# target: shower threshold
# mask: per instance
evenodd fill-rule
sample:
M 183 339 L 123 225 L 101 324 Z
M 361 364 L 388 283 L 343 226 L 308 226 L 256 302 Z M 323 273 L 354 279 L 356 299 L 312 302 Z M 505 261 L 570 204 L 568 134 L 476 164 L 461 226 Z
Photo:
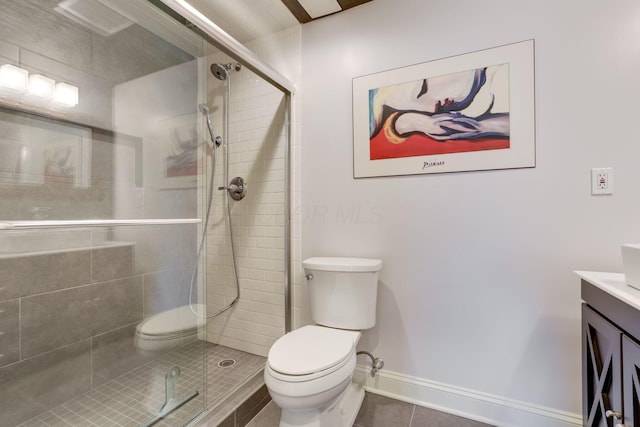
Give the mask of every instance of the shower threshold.
M 140 427 L 156 415 L 166 402 L 165 390 L 166 386 L 165 374 L 174 366 L 180 366 L 181 372 L 180 378 L 175 381 L 174 396 L 185 397 L 197 390 L 201 392 L 167 414 L 165 418 L 156 420 L 153 427 L 177 427 L 187 425 L 205 409 L 205 395 L 208 408 L 224 406 L 226 400 L 246 382 L 255 377 L 264 368 L 265 358 L 223 346 L 197 341 L 178 350 L 165 354 L 150 362 L 96 387 L 80 396 L 55 407 L 19 425 L 19 427 L 79 427 L 96 426 L 119 427 Z M 207 379 L 206 390 L 202 390 L 203 384 L 203 345 L 206 349 L 206 365 Z M 217 366 L 220 360 L 233 359 L 237 362 L 232 368 L 221 368 Z

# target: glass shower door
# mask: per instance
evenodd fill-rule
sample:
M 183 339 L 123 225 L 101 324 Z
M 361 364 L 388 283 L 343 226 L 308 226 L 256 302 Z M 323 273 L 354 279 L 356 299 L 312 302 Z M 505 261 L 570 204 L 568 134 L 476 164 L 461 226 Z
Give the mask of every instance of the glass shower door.
M 201 232 L 201 145 L 205 140 L 197 104 L 201 103 L 201 63 L 205 42 L 147 2 L 25 0 L 20 2 L 2 1 L 0 20 L 0 286 L 0 426 L 59 425 L 182 426 L 204 411 L 206 402 L 204 322 L 189 309 L 190 291 L 200 289 L 192 279 Z

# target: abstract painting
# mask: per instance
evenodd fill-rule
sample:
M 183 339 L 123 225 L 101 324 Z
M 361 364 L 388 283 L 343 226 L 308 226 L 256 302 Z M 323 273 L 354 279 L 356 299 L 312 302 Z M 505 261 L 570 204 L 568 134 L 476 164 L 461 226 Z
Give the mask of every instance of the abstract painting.
M 529 167 L 535 166 L 533 41 L 526 41 L 356 78 L 353 82 L 354 142 L 354 178 L 366 177 Z
M 88 188 L 91 184 L 93 130 L 85 126 L 56 121 L 22 112 L 0 108 L 0 185 L 19 185 Z
M 194 112 L 186 114 L 162 119 L 155 128 L 155 134 L 153 139 L 157 139 L 159 144 L 150 144 L 147 151 L 148 161 L 153 164 L 157 162 L 163 166 L 156 171 L 154 167 L 154 181 L 158 188 L 165 189 L 193 188 L 197 187 L 198 169 L 198 158 L 201 153 L 197 129 L 197 116 Z
M 76 156 L 72 155 L 74 152 L 74 146 L 70 145 L 53 147 L 44 150 L 44 178 L 46 184 L 63 185 L 74 185 L 76 174 Z
M 184 176 L 197 176 L 197 155 L 198 141 L 196 128 L 192 126 L 182 128 L 176 127 L 171 130 L 171 144 L 168 151 L 166 159 L 166 177 L 170 178 Z

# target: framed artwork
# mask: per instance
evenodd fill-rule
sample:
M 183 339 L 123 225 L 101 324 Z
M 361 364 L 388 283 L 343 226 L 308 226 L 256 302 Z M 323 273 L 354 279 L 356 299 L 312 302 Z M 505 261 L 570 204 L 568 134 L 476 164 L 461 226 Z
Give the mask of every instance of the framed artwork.
M 354 78 L 353 89 L 354 178 L 535 167 L 534 48 L 534 40 L 521 42 Z
M 88 188 L 91 184 L 91 176 L 92 128 L 51 120 L 24 113 L 15 112 L 9 113 L 2 110 L 0 114 L 0 167 L 0 184 L 45 186 L 59 186 L 79 188 Z
M 160 133 L 158 137 L 161 151 L 156 154 L 160 156 L 160 180 L 159 187 L 164 189 L 193 188 L 197 187 L 199 143 L 197 128 L 197 117 L 196 113 L 192 113 L 160 120 L 158 128 Z

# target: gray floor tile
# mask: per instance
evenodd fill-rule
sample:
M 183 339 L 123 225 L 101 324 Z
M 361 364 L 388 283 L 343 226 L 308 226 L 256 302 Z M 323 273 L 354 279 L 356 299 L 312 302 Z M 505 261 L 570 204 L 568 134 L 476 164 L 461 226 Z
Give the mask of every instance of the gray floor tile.
M 445 413 L 424 407 L 416 406 L 410 427 L 492 427 L 490 425 L 461 417 Z
M 408 427 L 410 423 L 414 407 L 414 405 L 367 392 L 365 398 L 354 424 L 359 427 Z
M 366 393 L 365 399 L 353 427 L 494 427 L 487 424 L 434 410 L 418 406 L 370 393 Z M 280 409 L 273 401 L 266 405 L 246 427 L 279 427 Z
M 380 396 L 367 393 L 358 417 L 355 422 L 354 427 L 408 427 L 410 422 L 413 405 Z M 280 420 L 281 410 L 272 400 L 245 427 L 278 427 Z M 392 417 L 397 413 L 402 412 L 401 416 L 397 420 Z M 368 408 L 364 407 L 368 401 Z M 405 410 L 396 411 L 401 408 Z
M 265 358 L 222 346 L 196 341 L 182 348 L 167 353 L 118 377 L 104 383 L 26 422 L 22 427 L 58 426 L 73 427 L 103 426 L 108 427 L 139 427 L 142 422 L 151 418 L 164 403 L 165 374 L 173 365 L 181 366 L 181 373 L 175 391 L 178 396 L 186 396 L 196 390 L 203 391 L 204 351 L 207 351 L 208 403 L 213 406 L 263 367 Z M 157 427 L 164 427 L 184 425 L 204 408 L 204 394 L 200 395 L 183 405 L 168 417 L 157 424 Z M 230 368 L 219 368 L 218 362 L 224 359 L 233 359 L 236 363 Z

